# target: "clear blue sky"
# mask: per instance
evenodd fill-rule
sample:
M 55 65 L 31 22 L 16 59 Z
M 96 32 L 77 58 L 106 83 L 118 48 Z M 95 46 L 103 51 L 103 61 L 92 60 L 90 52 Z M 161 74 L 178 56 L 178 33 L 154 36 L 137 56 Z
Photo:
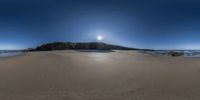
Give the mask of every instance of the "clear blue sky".
M 31 47 L 34 47 L 43 43 L 58 41 L 87 42 L 96 41 L 96 36 L 101 34 L 104 38 L 104 42 L 126 46 L 142 48 L 167 49 L 200 49 L 200 1 L 196 0 L 0 0 L 0 49 L 19 49 Z

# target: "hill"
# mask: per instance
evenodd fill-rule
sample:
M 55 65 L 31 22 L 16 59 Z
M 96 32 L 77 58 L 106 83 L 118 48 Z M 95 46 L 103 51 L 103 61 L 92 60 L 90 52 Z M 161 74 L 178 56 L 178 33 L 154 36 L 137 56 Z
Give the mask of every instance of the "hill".
M 95 50 L 137 50 L 134 48 L 130 48 L 121 46 L 108 44 L 101 42 L 93 42 L 81 43 L 65 42 L 52 42 L 54 43 L 49 43 L 41 45 L 35 48 L 34 51 L 44 51 L 59 50 L 76 50 L 80 49 Z

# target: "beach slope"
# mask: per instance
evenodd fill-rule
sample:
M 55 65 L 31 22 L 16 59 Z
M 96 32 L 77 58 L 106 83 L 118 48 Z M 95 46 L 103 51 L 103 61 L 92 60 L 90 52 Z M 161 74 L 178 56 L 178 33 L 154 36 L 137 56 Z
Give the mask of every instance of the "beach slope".
M 93 52 L 89 51 L 80 51 L 64 50 L 62 51 L 52 51 L 34 52 L 26 53 L 20 56 L 5 58 L 0 58 L 0 99 L 3 100 L 199 100 L 200 98 L 200 59 L 198 58 L 170 57 L 162 56 L 155 56 L 147 54 L 139 53 L 136 51 L 125 51 L 103 52 L 97 51 Z

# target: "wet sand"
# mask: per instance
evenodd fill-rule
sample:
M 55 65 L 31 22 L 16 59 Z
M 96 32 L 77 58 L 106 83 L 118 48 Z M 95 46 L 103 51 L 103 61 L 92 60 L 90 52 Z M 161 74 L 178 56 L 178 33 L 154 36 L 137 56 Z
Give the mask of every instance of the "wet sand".
M 86 52 L 65 50 L 67 51 L 30 52 L 16 57 L 0 58 L 0 100 L 200 100 L 200 59 L 198 58 L 170 57 L 164 56 L 156 56 L 140 53 L 136 51 L 126 51 L 104 52 Z

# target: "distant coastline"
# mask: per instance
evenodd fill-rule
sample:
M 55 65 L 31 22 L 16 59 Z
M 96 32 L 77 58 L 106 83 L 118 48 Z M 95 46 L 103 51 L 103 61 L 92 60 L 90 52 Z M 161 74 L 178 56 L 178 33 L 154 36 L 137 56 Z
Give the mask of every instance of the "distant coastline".
M 153 54 L 151 55 L 165 56 L 163 55 L 175 57 L 177 56 L 190 57 L 200 57 L 200 50 L 161 50 L 145 49 L 133 48 L 116 45 L 104 43 L 105 42 L 81 42 L 77 43 L 69 42 L 50 42 L 52 43 L 48 43 L 40 45 L 34 48 L 30 48 L 23 50 L 0 50 L 0 57 L 10 57 L 19 55 L 23 53 L 23 52 L 42 51 L 46 51 L 63 50 L 74 50 L 87 52 L 90 51 L 90 52 L 95 51 L 108 52 L 112 52 L 114 50 L 137 50 L 141 52 L 142 53 Z
M 78 50 L 82 49 L 83 50 L 139 50 L 136 48 L 132 48 L 116 45 L 109 44 L 102 42 L 82 42 L 78 43 L 70 42 L 51 42 L 53 43 L 49 43 L 43 44 L 42 45 L 35 47 L 37 48 L 30 48 L 26 50 L 29 51 L 45 51 L 60 50 Z
M 94 50 L 99 50 L 103 51 L 107 50 L 105 51 L 111 50 L 109 51 L 116 50 L 138 50 L 146 53 L 153 54 L 159 54 L 160 56 L 160 50 L 146 49 L 133 48 L 121 46 L 117 45 L 109 44 L 102 42 L 85 42 L 80 43 L 66 42 L 51 42 L 53 43 L 49 43 L 43 44 L 35 48 L 30 48 L 26 51 L 45 51 L 62 50 L 91 50 L 89 51 Z M 162 51 L 162 54 L 165 55 L 174 56 L 172 57 L 179 56 L 184 56 L 184 52 L 177 51 L 171 50 L 167 50 L 165 51 L 166 50 Z

